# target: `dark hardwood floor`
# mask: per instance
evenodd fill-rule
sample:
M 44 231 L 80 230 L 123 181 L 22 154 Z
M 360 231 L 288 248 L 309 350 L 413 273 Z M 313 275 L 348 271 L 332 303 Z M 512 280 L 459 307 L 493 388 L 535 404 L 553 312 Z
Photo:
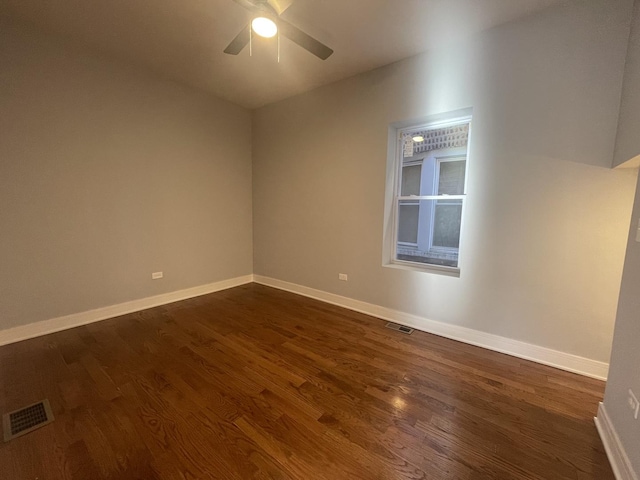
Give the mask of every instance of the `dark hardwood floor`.
M 6 346 L 0 348 L 0 409 L 4 413 L 48 397 L 56 420 L 38 430 L 0 446 L 0 476 L 3 480 L 88 479 L 327 479 L 614 479 L 592 420 L 604 391 L 604 383 L 421 332 L 408 336 L 386 329 L 381 320 L 252 283 L 245 286 Z

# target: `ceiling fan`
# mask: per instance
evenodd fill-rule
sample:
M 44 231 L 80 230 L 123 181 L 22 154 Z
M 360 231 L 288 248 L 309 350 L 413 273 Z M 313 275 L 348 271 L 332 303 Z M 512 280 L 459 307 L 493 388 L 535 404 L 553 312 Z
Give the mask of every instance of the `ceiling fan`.
M 237 55 L 250 43 L 252 31 L 261 36 L 269 38 L 273 36 L 279 31 L 283 36 L 288 38 L 303 48 L 321 59 L 325 60 L 332 54 L 333 50 L 296 27 L 280 18 L 281 14 L 290 6 L 293 0 L 233 0 L 255 14 L 251 23 L 244 28 L 231 42 L 223 52 L 228 54 Z

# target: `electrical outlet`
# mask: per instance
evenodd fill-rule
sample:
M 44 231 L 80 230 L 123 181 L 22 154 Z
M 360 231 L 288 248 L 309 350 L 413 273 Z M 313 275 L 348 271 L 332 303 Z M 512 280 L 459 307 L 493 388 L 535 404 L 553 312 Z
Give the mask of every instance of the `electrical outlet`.
M 637 398 L 631 389 L 629 389 L 629 393 L 628 402 L 629 407 L 634 413 L 634 419 L 638 419 L 639 414 L 640 410 L 640 404 Z
M 163 272 L 156 272 L 152 273 L 152 279 L 159 279 L 163 278 Z
M 347 274 L 339 273 L 339 280 L 342 281 L 348 281 L 348 276 Z

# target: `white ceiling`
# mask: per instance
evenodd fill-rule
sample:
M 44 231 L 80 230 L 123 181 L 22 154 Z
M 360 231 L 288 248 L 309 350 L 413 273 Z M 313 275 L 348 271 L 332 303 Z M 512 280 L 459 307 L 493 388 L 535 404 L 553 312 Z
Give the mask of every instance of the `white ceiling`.
M 0 12 L 88 45 L 93 49 L 149 67 L 157 72 L 248 108 L 255 108 L 416 54 L 437 46 L 522 17 L 559 2 L 555 0 L 297 0 L 281 16 L 336 51 L 326 62 L 320 60 L 286 39 L 282 39 L 280 64 L 276 59 L 276 41 L 261 40 L 255 43 L 252 57 L 247 47 L 238 57 L 223 54 L 224 48 L 250 20 L 252 14 L 231 0 L 0 0 Z

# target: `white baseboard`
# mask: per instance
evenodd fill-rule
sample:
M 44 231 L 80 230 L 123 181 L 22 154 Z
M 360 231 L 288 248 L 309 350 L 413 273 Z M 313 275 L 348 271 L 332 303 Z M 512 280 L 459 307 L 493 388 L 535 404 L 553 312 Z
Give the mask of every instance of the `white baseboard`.
M 380 306 L 276 279 L 254 274 L 254 282 L 298 294 L 403 325 L 437 335 L 550 366 L 575 373 L 606 381 L 609 365 L 606 363 L 543 347 L 456 325 L 448 324 Z
M 0 346 L 75 327 L 142 310 L 183 300 L 253 282 L 253 274 L 239 277 L 190 288 L 105 307 L 37 322 L 0 331 Z
M 597 416 L 594 420 L 613 470 L 615 476 L 617 480 L 638 480 L 638 476 L 634 471 L 628 456 L 611 422 L 603 403 L 600 403 Z
M 4 345 L 134 312 L 230 288 L 249 283 L 254 282 L 305 296 L 417 329 L 423 331 L 558 368 L 598 379 L 606 380 L 609 364 L 535 345 L 459 326 L 436 321 L 399 311 L 299 285 L 259 275 L 247 275 L 231 279 L 160 295 L 37 322 L 0 331 L 0 345 Z

